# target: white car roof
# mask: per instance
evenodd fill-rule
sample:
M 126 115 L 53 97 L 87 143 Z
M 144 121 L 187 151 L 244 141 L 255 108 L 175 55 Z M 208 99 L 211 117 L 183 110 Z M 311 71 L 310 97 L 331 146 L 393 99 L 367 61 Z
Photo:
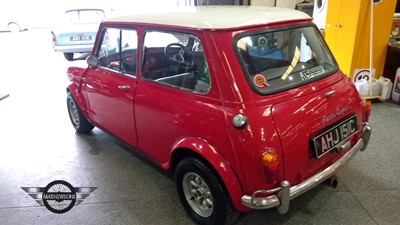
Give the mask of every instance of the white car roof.
M 170 25 L 175 26 L 196 28 L 203 29 L 222 29 L 242 27 L 247 26 L 268 24 L 278 22 L 294 20 L 310 19 L 310 17 L 305 13 L 298 10 L 274 7 L 250 6 L 201 6 L 199 7 L 184 7 L 166 11 L 153 13 L 147 13 L 121 16 L 108 19 L 105 21 L 122 22 L 135 22 L 151 24 Z

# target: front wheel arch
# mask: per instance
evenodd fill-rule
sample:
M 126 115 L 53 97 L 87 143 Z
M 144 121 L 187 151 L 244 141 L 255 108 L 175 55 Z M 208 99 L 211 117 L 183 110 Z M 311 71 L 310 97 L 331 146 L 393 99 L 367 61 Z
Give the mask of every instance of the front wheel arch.
M 94 125 L 88 121 L 86 117 L 83 113 L 80 106 L 76 100 L 71 92 L 67 92 L 67 106 L 68 112 L 71 122 L 75 129 L 78 133 L 89 133 L 94 127 Z

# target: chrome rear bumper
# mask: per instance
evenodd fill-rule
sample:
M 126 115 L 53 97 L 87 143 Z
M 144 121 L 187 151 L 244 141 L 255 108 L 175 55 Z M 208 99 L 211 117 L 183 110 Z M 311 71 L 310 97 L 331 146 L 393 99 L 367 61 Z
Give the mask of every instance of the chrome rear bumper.
M 89 44 L 91 45 L 67 45 L 61 46 L 63 45 L 53 46 L 54 51 L 56 52 L 73 53 L 91 53 L 93 48 L 93 44 Z
M 367 123 L 363 123 L 362 136 L 352 148 L 342 157 L 334 163 L 325 169 L 306 180 L 292 187 L 289 182 L 285 180 L 281 182 L 281 186 L 277 188 L 269 190 L 259 190 L 254 192 L 251 196 L 247 195 L 242 196 L 241 200 L 243 205 L 250 208 L 257 209 L 264 209 L 276 207 L 278 208 L 279 213 L 283 214 L 287 212 L 289 208 L 289 202 L 293 199 L 316 186 L 335 174 L 337 170 L 347 163 L 358 151 L 364 151 L 368 144 L 370 138 L 371 132 L 371 126 Z M 271 196 L 265 197 L 256 197 L 262 194 L 272 194 Z

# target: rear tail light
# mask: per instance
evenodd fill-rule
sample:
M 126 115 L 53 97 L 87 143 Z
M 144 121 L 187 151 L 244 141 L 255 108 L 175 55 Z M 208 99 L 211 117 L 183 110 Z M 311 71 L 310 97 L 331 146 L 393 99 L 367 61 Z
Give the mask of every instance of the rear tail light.
M 270 183 L 277 183 L 278 179 L 279 169 L 280 160 L 278 155 L 274 150 L 270 149 L 263 153 L 261 160 L 263 169 L 264 176 L 267 182 Z
M 368 100 L 363 100 L 363 122 L 367 122 L 369 121 L 369 117 L 371 113 L 372 102 Z
M 53 31 L 51 31 L 52 39 L 53 45 L 55 43 L 56 39 L 56 37 Z

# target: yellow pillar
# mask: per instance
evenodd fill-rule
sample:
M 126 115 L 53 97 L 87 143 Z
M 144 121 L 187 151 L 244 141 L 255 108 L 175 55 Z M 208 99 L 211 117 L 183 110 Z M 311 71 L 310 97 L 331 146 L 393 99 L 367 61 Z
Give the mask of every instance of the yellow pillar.
M 370 68 L 370 12 L 371 0 L 330 0 L 328 3 L 328 8 L 325 32 L 325 38 L 339 64 L 340 67 L 344 73 L 352 77 L 355 69 Z M 372 68 L 376 68 L 375 78 L 380 77 L 383 72 L 385 59 L 389 37 L 391 30 L 396 2 L 396 0 L 383 0 L 382 3 L 374 4 L 373 25 L 373 49 Z

